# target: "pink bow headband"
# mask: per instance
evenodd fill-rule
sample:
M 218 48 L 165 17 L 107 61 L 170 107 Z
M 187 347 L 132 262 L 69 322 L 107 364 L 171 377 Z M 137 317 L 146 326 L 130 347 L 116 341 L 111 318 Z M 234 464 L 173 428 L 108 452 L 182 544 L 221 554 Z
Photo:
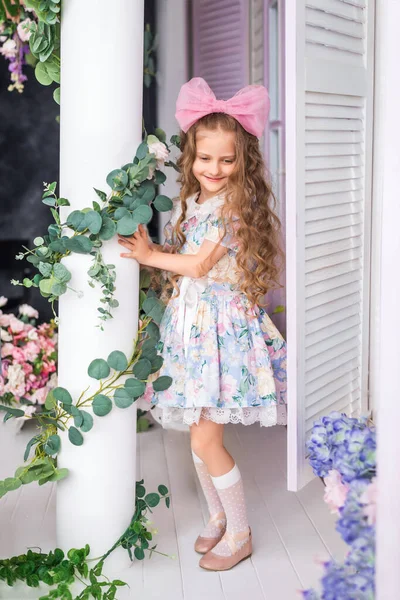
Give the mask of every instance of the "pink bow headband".
M 204 79 L 196 76 L 182 86 L 177 99 L 175 116 L 181 128 L 185 133 L 197 121 L 205 115 L 218 112 L 225 113 L 235 118 L 245 130 L 259 138 L 263 134 L 269 114 L 270 102 L 267 90 L 264 86 L 258 85 L 247 86 L 238 91 L 233 97 L 227 100 L 217 100 L 215 95 Z

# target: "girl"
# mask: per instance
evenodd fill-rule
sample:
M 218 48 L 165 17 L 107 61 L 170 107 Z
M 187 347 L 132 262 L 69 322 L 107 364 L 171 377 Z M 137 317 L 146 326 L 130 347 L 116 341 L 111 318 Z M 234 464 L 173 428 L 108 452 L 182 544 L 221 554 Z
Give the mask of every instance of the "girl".
M 161 270 L 170 283 L 165 290 L 174 288 L 178 292 L 169 299 L 161 324 L 159 349 L 165 362 L 155 377 L 166 375 L 172 376 L 172 387 L 157 393 L 147 386 L 152 404 L 162 408 L 163 422 L 178 420 L 190 425 L 191 445 L 195 467 L 210 510 L 210 521 L 195 543 L 196 551 L 203 554 L 199 565 L 208 570 L 227 570 L 252 554 L 252 539 L 247 517 L 242 480 L 239 469 L 223 444 L 223 425 L 228 422 L 268 426 L 286 423 L 286 343 L 261 305 L 267 291 L 279 285 L 277 260 L 283 256 L 279 246 L 280 223 L 272 208 L 273 194 L 265 178 L 265 169 L 257 138 L 263 134 L 269 110 L 268 91 L 262 86 L 247 86 L 228 101 L 218 100 L 202 78 L 194 78 L 182 87 L 177 102 L 176 118 L 181 127 L 181 155 L 179 159 L 181 191 L 173 206 L 171 218 L 165 229 L 166 241 L 162 247 L 152 244 L 143 225 L 131 238 L 120 238 L 119 242 L 130 251 L 120 256 L 134 258 L 142 265 Z

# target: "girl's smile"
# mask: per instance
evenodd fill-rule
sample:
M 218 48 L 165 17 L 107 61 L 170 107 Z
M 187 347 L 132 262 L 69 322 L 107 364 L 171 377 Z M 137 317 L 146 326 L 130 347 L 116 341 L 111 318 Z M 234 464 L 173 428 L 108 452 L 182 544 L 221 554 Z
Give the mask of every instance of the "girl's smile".
M 235 151 L 235 133 L 230 131 L 212 130 L 201 127 L 197 130 L 196 139 L 196 157 L 192 167 L 193 173 L 200 185 L 201 191 L 200 195 L 203 201 L 216 195 L 226 187 L 229 177 L 235 169 L 236 154 Z

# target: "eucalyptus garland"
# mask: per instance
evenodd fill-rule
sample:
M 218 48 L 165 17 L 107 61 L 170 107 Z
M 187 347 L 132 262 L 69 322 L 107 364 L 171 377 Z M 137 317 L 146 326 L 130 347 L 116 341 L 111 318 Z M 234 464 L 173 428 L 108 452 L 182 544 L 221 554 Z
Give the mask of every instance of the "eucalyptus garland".
M 34 248 L 25 248 L 16 258 L 20 260 L 26 259 L 38 270 L 37 274 L 22 281 L 12 280 L 13 284 L 39 288 L 42 295 L 47 298 L 51 305 L 55 316 L 54 304 L 69 288 L 68 283 L 71 278 L 71 274 L 61 260 L 72 253 L 88 254 L 93 258 L 88 273 L 90 286 L 100 285 L 102 293 L 101 304 L 98 308 L 101 329 L 105 321 L 112 318 L 112 310 L 118 306 L 118 301 L 114 298 L 116 274 L 115 265 L 104 263 L 101 250 L 104 241 L 111 239 L 116 233 L 127 236 L 136 232 L 139 224 L 147 225 L 153 218 L 154 211 L 169 211 L 172 207 L 172 200 L 164 195 L 156 193 L 157 186 L 165 182 L 166 176 L 159 167 L 166 165 L 176 168 L 174 162 L 166 160 L 169 150 L 165 134 L 161 129 L 156 129 L 157 135 L 146 135 L 144 140 L 139 146 L 132 162 L 110 172 L 107 178 L 107 184 L 112 190 L 108 193 L 94 188 L 98 199 L 85 209 L 72 211 L 67 217 L 65 222 L 61 222 L 59 207 L 69 205 L 69 200 L 56 196 L 56 183 L 46 184 L 42 202 L 50 207 L 54 222 L 48 227 L 47 234 L 34 240 Z M 170 144 L 179 146 L 179 136 L 172 136 Z M 72 235 L 66 235 L 65 227 L 72 231 Z M 143 293 L 140 297 L 141 306 L 144 300 Z M 73 290 L 82 295 L 82 290 Z

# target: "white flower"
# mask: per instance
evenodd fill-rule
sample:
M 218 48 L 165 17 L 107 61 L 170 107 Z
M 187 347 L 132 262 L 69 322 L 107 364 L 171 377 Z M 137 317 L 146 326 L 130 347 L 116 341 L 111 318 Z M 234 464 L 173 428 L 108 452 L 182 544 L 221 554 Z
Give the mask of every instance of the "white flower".
M 157 169 L 163 168 L 166 160 L 168 160 L 169 153 L 167 148 L 164 143 L 159 141 L 148 144 L 149 153 L 154 154 L 157 161 Z
M 31 31 L 30 31 L 29 27 L 32 22 L 31 18 L 26 18 L 26 19 L 20 22 L 17 27 L 18 34 L 21 41 L 26 42 L 28 41 L 31 35 Z
M 4 342 L 8 342 L 12 341 L 12 335 L 7 331 L 3 329 L 1 329 L 1 341 Z
M 17 50 L 16 42 L 12 39 L 8 39 L 3 45 L 0 49 L 0 54 L 1 54 L 6 58 L 8 59 L 13 58 L 16 56 Z
M 0 296 L 0 307 L 2 307 L 6 305 L 8 301 L 8 299 L 4 296 Z
M 15 395 L 18 396 L 23 394 L 25 390 L 25 374 L 21 364 L 11 364 L 8 369 L 7 374 L 7 380 L 8 378 L 7 386 L 8 390 Z
M 34 308 L 27 304 L 24 304 L 19 306 L 19 313 L 24 316 L 28 316 L 26 317 L 31 318 L 37 319 L 39 316 L 38 311 L 34 309 Z
M 29 331 L 27 336 L 30 341 L 35 341 L 38 339 L 38 335 L 37 330 L 33 328 Z

